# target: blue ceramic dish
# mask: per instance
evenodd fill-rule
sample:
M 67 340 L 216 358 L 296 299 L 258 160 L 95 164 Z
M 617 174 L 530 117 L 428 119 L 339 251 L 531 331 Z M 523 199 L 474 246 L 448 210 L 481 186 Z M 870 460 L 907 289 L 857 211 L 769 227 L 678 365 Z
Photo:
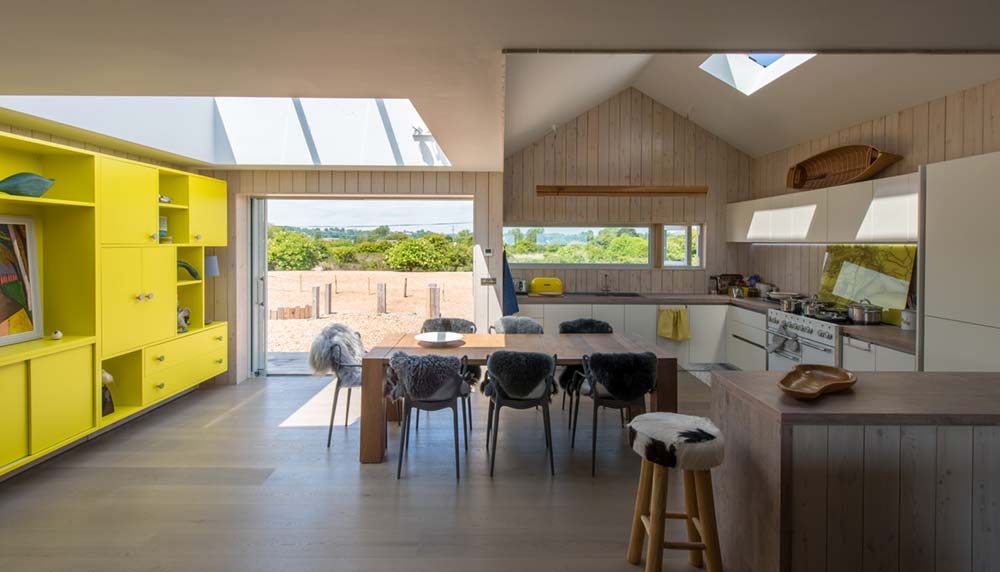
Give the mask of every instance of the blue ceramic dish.
M 49 179 L 33 173 L 22 172 L 3 179 L 0 183 L 0 191 L 12 195 L 32 197 L 36 198 L 40 197 L 51 188 L 55 181 L 54 179 Z

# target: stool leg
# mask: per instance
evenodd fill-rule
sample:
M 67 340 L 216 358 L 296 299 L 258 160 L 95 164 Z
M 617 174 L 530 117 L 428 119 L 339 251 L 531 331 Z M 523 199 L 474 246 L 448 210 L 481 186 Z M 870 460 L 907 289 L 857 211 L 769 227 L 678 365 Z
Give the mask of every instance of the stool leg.
M 662 560 L 664 548 L 664 535 L 666 504 L 668 481 L 668 469 L 664 466 L 654 463 L 653 471 L 649 521 L 647 554 L 646 561 L 646 572 L 660 572 L 662 568 Z
M 627 553 L 627 559 L 630 564 L 640 564 L 643 545 L 646 533 L 641 517 L 649 514 L 653 467 L 653 463 L 643 458 L 635 503 L 635 506 L 629 543 Z
M 692 519 L 699 518 L 699 514 L 694 473 L 685 469 L 683 472 L 684 500 L 685 512 L 689 518 L 686 519 L 687 537 L 689 542 L 701 542 L 701 537 Z M 689 550 L 689 563 L 694 566 L 699 567 L 703 566 L 703 550 Z
M 722 562 L 714 506 L 714 498 L 710 471 L 695 471 L 694 478 L 696 486 L 699 518 L 702 525 L 703 541 L 706 547 L 705 552 L 706 568 L 707 572 L 722 572 Z

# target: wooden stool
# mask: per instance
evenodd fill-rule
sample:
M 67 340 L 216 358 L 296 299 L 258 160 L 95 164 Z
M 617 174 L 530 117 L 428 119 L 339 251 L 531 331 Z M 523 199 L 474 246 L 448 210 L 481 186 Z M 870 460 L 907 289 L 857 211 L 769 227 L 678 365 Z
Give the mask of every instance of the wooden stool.
M 722 438 L 718 430 L 708 419 L 669 413 L 649 413 L 636 417 L 629 426 L 634 450 L 643 457 L 626 560 L 633 564 L 639 564 L 645 538 L 649 537 L 646 561 L 646 572 L 660 572 L 662 565 L 663 549 L 689 550 L 689 562 L 695 566 L 705 565 L 708 572 L 723 572 L 714 507 L 714 501 L 710 469 L 721 464 L 724 450 Z M 672 468 L 682 470 L 684 490 L 684 513 L 666 512 L 668 472 Z M 664 541 L 665 518 L 684 519 L 687 526 L 687 541 Z

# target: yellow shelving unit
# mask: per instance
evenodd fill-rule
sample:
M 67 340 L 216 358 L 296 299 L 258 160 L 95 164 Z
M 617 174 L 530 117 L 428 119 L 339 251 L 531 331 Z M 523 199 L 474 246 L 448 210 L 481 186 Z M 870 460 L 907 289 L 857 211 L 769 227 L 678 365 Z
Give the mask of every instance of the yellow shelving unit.
M 83 439 L 95 431 L 123 421 L 226 370 L 228 336 L 225 321 L 206 325 L 204 280 L 185 276 L 175 263 L 183 259 L 203 274 L 205 246 L 225 246 L 226 227 L 224 182 L 197 175 L 0 132 L 0 179 L 21 172 L 31 172 L 56 180 L 48 192 L 37 198 L 0 194 L 0 214 L 26 216 L 34 219 L 42 312 L 45 337 L 0 347 L 0 476 Z M 109 371 L 116 381 L 109 385 L 116 411 L 106 416 L 101 414 L 101 369 Z M 189 332 L 177 333 L 177 304 L 191 308 L 192 320 Z M 160 243 L 159 216 L 165 216 L 173 244 Z M 57 341 L 50 336 L 56 328 L 65 334 Z M 155 359 L 161 356 L 170 360 L 168 368 Z M 170 197 L 171 203 L 159 203 L 160 195 Z M 192 220 L 200 227 L 197 233 L 191 229 Z

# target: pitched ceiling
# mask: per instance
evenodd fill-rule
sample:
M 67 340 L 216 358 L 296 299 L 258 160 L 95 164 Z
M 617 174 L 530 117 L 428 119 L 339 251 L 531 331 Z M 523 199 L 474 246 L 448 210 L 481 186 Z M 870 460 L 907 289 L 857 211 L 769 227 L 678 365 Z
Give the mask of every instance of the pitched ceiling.
M 502 168 L 504 129 L 504 48 L 527 48 L 610 50 L 677 49 L 758 50 L 1000 49 L 1000 36 L 995 29 L 995 3 L 984 0 L 910 0 L 811 2 L 717 0 L 709 4 L 676 0 L 624 3 L 619 0 L 510 0 L 506 1 L 300 0 L 177 0 L 169 2 L 104 0 L 53 0 L 42 2 L 7 2 L 4 7 L 4 32 L 0 37 L 0 95 L 150 95 L 410 98 L 457 169 L 498 170 Z
M 819 55 L 748 97 L 698 68 L 709 54 L 658 54 L 641 63 L 632 56 L 608 55 L 596 60 L 594 56 L 556 54 L 512 55 L 508 61 L 507 155 L 536 139 L 550 127 L 579 115 L 626 86 L 633 86 L 754 157 L 781 149 L 872 118 L 953 93 L 1000 77 L 1000 55 Z M 572 83 L 550 70 L 568 70 Z M 550 105 L 557 100 L 562 106 Z

